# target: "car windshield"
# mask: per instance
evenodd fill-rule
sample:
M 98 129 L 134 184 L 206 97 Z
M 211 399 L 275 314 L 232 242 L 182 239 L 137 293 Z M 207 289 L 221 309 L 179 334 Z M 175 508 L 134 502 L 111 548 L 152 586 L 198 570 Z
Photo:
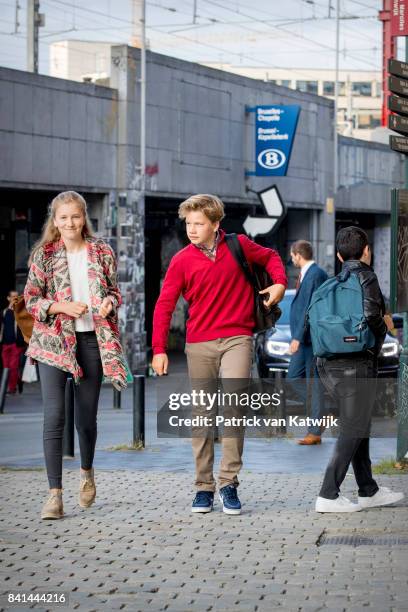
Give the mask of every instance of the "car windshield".
M 282 314 L 280 318 L 279 317 L 278 325 L 289 325 L 290 308 L 294 295 L 294 293 L 289 293 L 287 292 L 284 297 L 283 299 L 279 304 L 280 309 L 282 310 Z

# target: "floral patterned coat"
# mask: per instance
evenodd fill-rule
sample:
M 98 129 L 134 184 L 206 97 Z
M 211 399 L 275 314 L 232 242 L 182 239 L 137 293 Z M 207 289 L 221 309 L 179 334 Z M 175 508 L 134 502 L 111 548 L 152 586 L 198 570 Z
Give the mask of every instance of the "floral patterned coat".
M 35 252 L 24 291 L 24 296 L 27 310 L 34 318 L 34 327 L 27 354 L 33 359 L 69 372 L 73 375 L 75 382 L 79 382 L 82 371 L 76 359 L 76 341 L 74 319 L 64 314 L 49 315 L 47 311 L 53 302 L 68 302 L 72 300 L 71 287 L 65 246 L 62 240 L 45 244 Z M 116 259 L 112 248 L 103 240 L 87 236 L 86 241 L 88 260 L 88 276 L 91 307 L 104 375 L 118 388 L 126 388 L 126 365 L 119 337 L 117 310 L 121 303 L 121 297 L 116 278 Z M 113 301 L 113 309 L 106 319 L 98 314 L 103 299 L 109 295 Z

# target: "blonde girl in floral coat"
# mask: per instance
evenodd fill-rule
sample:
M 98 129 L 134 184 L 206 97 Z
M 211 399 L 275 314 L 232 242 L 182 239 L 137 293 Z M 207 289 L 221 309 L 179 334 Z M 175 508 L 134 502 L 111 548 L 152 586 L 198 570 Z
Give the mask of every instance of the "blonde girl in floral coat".
M 62 486 L 62 453 L 65 412 L 65 387 L 67 376 L 73 376 L 75 383 L 75 422 L 79 440 L 81 460 L 79 500 L 80 507 L 89 507 L 94 502 L 96 494 L 93 467 L 97 430 L 97 414 L 99 395 L 103 374 L 118 388 L 126 387 L 126 368 L 119 336 L 117 313 L 121 300 L 116 278 L 116 260 L 112 249 L 106 242 L 93 236 L 84 198 L 73 190 L 58 194 L 52 201 L 41 239 L 35 246 L 31 255 L 29 275 L 24 293 L 27 310 L 34 316 L 34 327 L 27 354 L 39 363 L 39 369 L 44 408 L 44 450 L 50 493 L 41 513 L 42 519 L 55 519 L 63 517 Z

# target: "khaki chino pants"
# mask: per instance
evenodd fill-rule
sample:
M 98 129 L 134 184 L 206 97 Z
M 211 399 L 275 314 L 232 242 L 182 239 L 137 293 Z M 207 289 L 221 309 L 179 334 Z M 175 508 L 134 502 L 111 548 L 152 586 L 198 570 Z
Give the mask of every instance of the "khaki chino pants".
M 187 343 L 185 349 L 188 365 L 189 376 L 193 383 L 193 387 L 197 387 L 200 380 L 200 388 L 215 390 L 217 378 L 249 380 L 252 364 L 253 341 L 251 336 L 239 335 L 205 342 Z M 215 491 L 215 482 L 213 474 L 214 454 L 214 429 L 202 435 L 193 432 L 192 446 L 196 469 L 196 479 L 195 483 L 197 490 Z M 238 474 L 242 466 L 242 457 L 244 442 L 244 432 L 242 428 L 241 433 L 222 437 L 222 455 L 219 473 L 219 488 L 229 485 L 238 486 Z

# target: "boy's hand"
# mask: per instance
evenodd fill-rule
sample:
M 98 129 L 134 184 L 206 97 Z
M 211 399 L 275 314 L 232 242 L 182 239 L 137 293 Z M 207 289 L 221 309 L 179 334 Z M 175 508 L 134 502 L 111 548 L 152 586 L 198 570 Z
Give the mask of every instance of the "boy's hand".
M 299 340 L 293 339 L 290 344 L 289 349 L 290 354 L 293 354 L 297 352 L 299 348 L 300 344 Z
M 160 353 L 162 354 L 157 354 L 153 356 L 152 365 L 152 367 L 156 374 L 160 376 L 165 375 L 167 374 L 168 366 L 168 357 L 166 353 Z
M 269 297 L 263 302 L 266 308 L 276 304 L 282 300 L 285 292 L 285 286 L 281 284 L 275 284 L 266 288 L 258 293 L 262 295 L 265 294 L 269 294 Z
M 394 328 L 394 323 L 392 317 L 393 316 L 389 314 L 385 314 L 383 318 L 386 324 L 388 331 L 392 331 Z

